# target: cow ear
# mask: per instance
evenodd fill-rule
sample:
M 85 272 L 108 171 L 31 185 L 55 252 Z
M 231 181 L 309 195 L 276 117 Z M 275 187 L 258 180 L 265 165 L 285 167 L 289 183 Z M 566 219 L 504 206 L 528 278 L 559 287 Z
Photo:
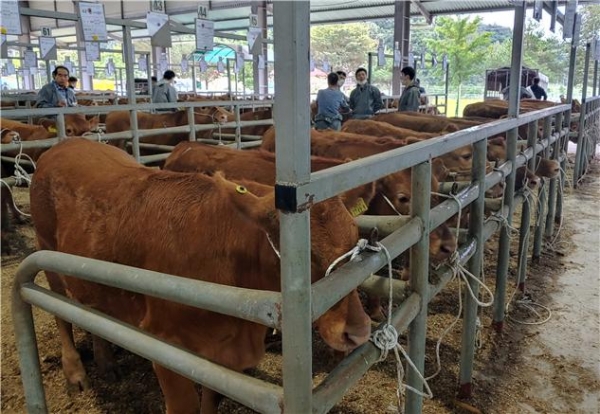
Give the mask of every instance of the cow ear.
M 99 123 L 99 115 L 98 115 L 88 118 L 89 127 L 90 131 L 94 131 L 97 130 Z
M 278 237 L 279 231 L 279 219 L 278 212 L 275 207 L 274 194 L 273 187 L 252 182 L 241 180 L 235 182 L 227 180 L 220 171 L 214 172 L 214 179 L 227 188 L 230 202 L 246 219 L 260 227 L 272 237 Z
M 56 121 L 51 119 L 45 118 L 41 118 L 40 120 L 39 118 L 38 124 L 43 126 L 45 129 L 49 130 L 52 128 L 56 128 Z
M 375 182 L 373 182 L 350 190 L 345 192 L 340 195 L 341 200 L 353 217 L 357 217 L 367 211 L 369 205 L 375 195 L 376 189 Z
M 442 182 L 446 180 L 449 171 L 448 170 L 445 166 L 444 161 L 438 158 L 435 158 L 432 163 L 432 174 L 437 178 L 438 182 Z

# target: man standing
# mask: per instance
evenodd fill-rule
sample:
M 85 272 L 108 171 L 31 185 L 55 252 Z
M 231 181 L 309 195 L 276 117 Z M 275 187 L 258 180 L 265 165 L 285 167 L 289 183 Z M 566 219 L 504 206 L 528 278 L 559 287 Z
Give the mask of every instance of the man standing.
M 68 87 L 69 69 L 64 66 L 57 66 L 52 73 L 53 80 L 41 88 L 37 95 L 35 107 L 40 108 L 65 107 L 70 107 L 77 106 L 77 101 L 75 95 L 74 90 Z
M 547 100 L 547 96 L 546 92 L 543 87 L 539 86 L 540 81 L 540 77 L 535 77 L 533 80 L 533 85 L 530 86 L 530 90 L 534 95 L 536 99 L 540 100 L 543 98 L 544 101 Z
M 355 75 L 357 85 L 355 89 L 351 92 L 349 102 L 350 107 L 353 112 L 353 118 L 358 119 L 366 119 L 370 118 L 383 107 L 382 97 L 380 91 L 374 86 L 367 82 L 367 73 L 366 69 L 361 67 L 356 70 Z
M 154 86 L 153 85 L 152 103 L 173 103 L 177 102 L 177 91 L 173 85 L 176 74 L 171 70 L 166 70 L 163 75 L 163 79 Z M 164 109 L 156 109 L 156 111 L 173 112 L 177 110 L 176 108 L 168 108 Z
M 343 94 L 339 89 L 339 77 L 337 73 L 330 73 L 327 78 L 328 80 L 328 88 L 319 90 L 317 96 L 316 102 L 317 106 L 317 114 L 315 117 L 315 129 L 319 130 L 330 129 L 338 131 L 341 129 L 342 111 L 347 113 L 350 109 Z
M 414 68 L 408 66 L 401 69 L 401 82 L 405 86 L 399 99 L 398 111 L 407 111 L 418 112 L 420 104 L 420 92 L 419 85 L 415 80 L 415 72 Z

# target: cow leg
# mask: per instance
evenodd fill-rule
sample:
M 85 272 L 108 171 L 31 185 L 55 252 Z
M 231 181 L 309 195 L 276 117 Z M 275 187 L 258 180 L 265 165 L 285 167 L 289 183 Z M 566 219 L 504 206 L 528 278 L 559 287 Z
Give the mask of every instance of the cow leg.
M 72 324 L 57 317 L 55 319 L 61 344 L 61 359 L 63 371 L 66 378 L 69 391 L 83 391 L 89 389 L 89 382 L 79 354 L 74 343 Z M 60 294 L 65 295 L 65 288 L 59 276 L 55 273 L 46 271 L 46 277 L 50 286 L 51 290 Z
M 194 385 L 194 382 L 154 362 L 153 367 L 157 376 L 165 401 L 167 414 L 196 414 L 200 413 L 200 401 Z M 202 412 L 202 414 L 210 414 L 217 413 L 216 407 L 211 411 Z
M 218 410 L 218 406 L 223 397 L 223 395 L 203 385 L 202 389 L 201 410 L 201 414 L 217 414 Z
M 117 363 L 110 342 L 98 336 L 93 335 L 93 345 L 94 359 L 99 373 L 103 375 L 107 379 L 114 381 L 118 379 Z

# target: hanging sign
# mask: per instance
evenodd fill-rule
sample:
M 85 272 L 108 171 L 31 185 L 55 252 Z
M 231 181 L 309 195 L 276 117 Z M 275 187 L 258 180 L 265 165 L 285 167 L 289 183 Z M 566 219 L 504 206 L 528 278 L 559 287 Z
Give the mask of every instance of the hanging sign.
M 9 60 L 6 65 L 6 74 L 8 75 L 12 75 L 16 74 L 16 71 L 13 62 Z
M 575 20 L 575 16 L 577 8 L 577 0 L 568 0 L 565 11 L 563 27 L 563 39 L 568 39 L 572 38 L 572 35 L 574 30 Z
M 24 68 L 37 68 L 37 53 L 31 50 L 26 50 L 23 55 Z
M 377 52 L 378 59 L 377 62 L 377 66 L 382 67 L 380 66 L 385 66 L 385 51 L 383 41 L 383 39 L 380 39 L 379 42 Z
M 259 25 L 259 20 L 257 14 L 249 14 L 249 26 L 247 34 L 248 50 L 254 55 L 261 55 L 262 35 L 262 31 Z
M 8 57 L 8 51 L 6 35 L 2 34 L 0 34 L 0 58 L 5 59 L 9 58 Z
M 201 56 L 199 64 L 200 70 L 203 73 L 207 71 L 208 66 L 206 61 L 205 60 L 204 56 Z
M 150 3 L 150 10 L 155 12 L 159 12 L 161 13 L 166 11 L 166 7 L 165 2 L 164 0 L 151 0 Z
M 8 34 L 11 35 L 22 35 L 20 14 L 18 0 L 3 0 L 0 9 L 0 33 L 4 35 Z
M 79 2 L 79 13 L 85 41 L 90 42 L 107 41 L 108 39 L 103 4 Z
M 181 71 L 183 72 L 187 72 L 189 66 L 188 59 L 187 55 L 183 54 L 182 57 L 180 65 L 181 65 Z
M 309 64 L 310 72 L 313 72 L 315 69 L 315 62 L 313 58 L 311 56 L 310 59 Z
M 225 68 L 224 67 L 223 58 L 219 56 L 217 66 L 217 70 L 219 73 L 223 73 Z
M 112 76 L 115 72 L 115 66 L 113 60 L 113 58 L 109 58 L 109 59 L 105 67 L 105 72 L 107 76 Z
M 57 60 L 57 53 L 56 42 L 55 38 L 49 37 L 39 37 L 39 44 L 41 56 L 41 59 L 46 60 Z
M 542 18 L 543 8 L 543 0 L 535 0 L 534 4 L 533 13 L 533 19 L 539 22 L 540 22 Z
M 448 63 L 448 59 L 446 54 L 444 54 L 443 57 L 442 66 L 444 71 L 448 70 L 447 69 Z
M 214 46 L 214 22 L 209 20 L 200 19 L 196 19 L 196 49 L 199 51 L 206 51 L 213 50 Z
M 396 68 L 400 67 L 401 63 L 401 53 L 399 49 L 399 42 L 397 41 L 396 40 L 394 44 L 393 61 L 393 66 Z
M 575 21 L 573 35 L 573 41 L 575 45 L 579 42 L 581 25 L 581 14 L 577 13 L 575 16 Z
M 97 42 L 85 42 L 85 57 L 86 61 L 100 61 L 100 44 Z
M 239 72 L 244 65 L 244 53 L 241 45 L 239 45 L 236 54 L 236 68 L 235 68 L 237 72 L 235 73 Z
M 415 60 L 413 51 L 412 53 L 411 51 L 408 56 L 408 66 L 414 67 Z
M 73 64 L 70 60 L 70 57 L 66 56 L 65 59 L 64 63 L 63 61 L 63 66 L 64 66 L 68 69 L 69 73 L 73 73 Z
M 41 36 L 46 37 L 52 37 L 52 31 L 50 27 L 42 27 L 41 30 Z
M 172 47 L 169 17 L 166 13 L 151 12 L 147 12 L 146 22 L 148 33 L 151 37 L 151 45 L 155 47 Z
M 88 75 L 93 77 L 95 72 L 95 69 L 93 61 L 87 61 L 86 64 L 86 72 Z
M 162 53 L 159 62 L 159 67 L 161 72 L 164 73 L 167 69 L 168 71 L 168 62 L 167 57 L 165 53 Z
M 328 60 L 324 60 L 323 63 L 322 67 L 324 72 L 328 73 L 330 68 L 330 64 L 329 64 Z
M 138 60 L 138 70 L 142 71 L 143 72 L 147 72 L 147 60 L 145 55 L 141 55 Z
M 266 65 L 265 61 L 265 57 L 263 55 L 259 55 L 258 58 L 258 69 L 265 69 Z
M 197 12 L 198 16 L 196 16 L 200 19 L 208 19 L 209 6 L 209 2 L 199 2 Z

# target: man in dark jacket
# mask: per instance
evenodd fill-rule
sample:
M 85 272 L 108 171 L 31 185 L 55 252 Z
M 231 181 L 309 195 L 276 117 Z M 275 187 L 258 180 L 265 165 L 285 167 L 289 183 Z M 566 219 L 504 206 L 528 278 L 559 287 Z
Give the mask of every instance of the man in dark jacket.
M 540 77 L 535 77 L 533 80 L 533 85 L 530 86 L 530 89 L 534 95 L 536 99 L 541 100 L 543 97 L 543 100 L 547 100 L 547 96 L 546 92 L 543 87 L 539 86 L 540 81 Z

